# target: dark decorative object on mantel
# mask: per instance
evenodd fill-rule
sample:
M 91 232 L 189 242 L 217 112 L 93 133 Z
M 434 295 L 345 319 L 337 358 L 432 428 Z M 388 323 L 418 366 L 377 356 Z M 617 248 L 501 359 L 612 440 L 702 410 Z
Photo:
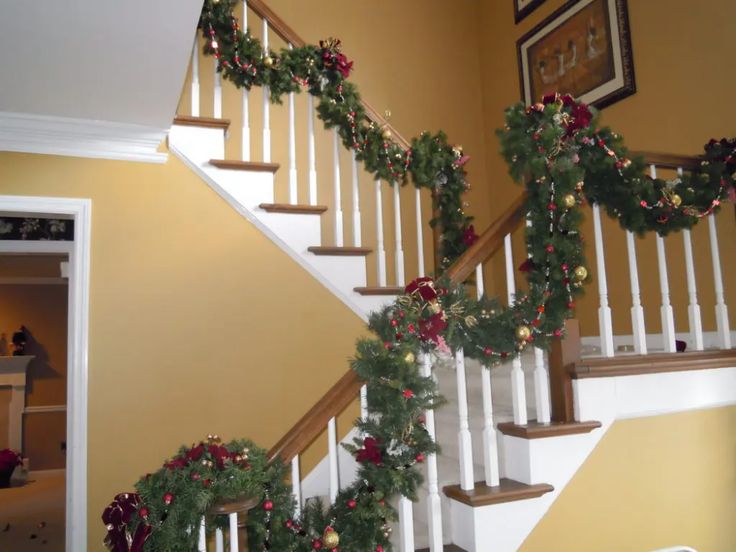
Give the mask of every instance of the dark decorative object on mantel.
M 37 241 L 41 240 L 60 241 L 72 241 L 74 238 L 74 221 L 69 219 L 33 218 L 11 217 L 0 217 L 0 240 L 30 240 Z
M 546 1 L 544 0 L 514 0 L 514 9 L 515 21 L 517 24 L 532 12 L 543 3 Z
M 25 353 L 25 349 L 28 339 L 25 326 L 22 326 L 19 331 L 15 332 L 12 337 L 13 351 L 12 356 L 23 356 Z

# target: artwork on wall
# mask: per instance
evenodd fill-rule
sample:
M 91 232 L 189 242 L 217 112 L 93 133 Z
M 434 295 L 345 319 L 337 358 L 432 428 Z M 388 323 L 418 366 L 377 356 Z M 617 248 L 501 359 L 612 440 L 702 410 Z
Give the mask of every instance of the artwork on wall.
M 514 6 L 515 22 L 518 23 L 533 11 L 546 0 L 514 0 Z
M 74 239 L 74 221 L 69 219 L 26 218 L 17 217 L 0 217 L 0 240 L 41 240 L 70 241 Z
M 544 94 L 554 92 L 567 93 L 598 108 L 604 107 L 632 94 L 636 91 L 626 0 L 571 0 L 560 8 L 517 41 L 522 99 L 528 104 L 538 101 Z

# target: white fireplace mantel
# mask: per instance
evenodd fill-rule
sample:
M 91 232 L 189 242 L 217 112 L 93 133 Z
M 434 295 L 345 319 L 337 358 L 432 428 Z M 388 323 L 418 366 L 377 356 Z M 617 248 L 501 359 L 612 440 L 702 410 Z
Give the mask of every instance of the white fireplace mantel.
M 27 367 L 34 356 L 0 356 L 0 387 L 9 386 L 12 390 L 9 408 L 8 442 L 11 449 L 22 452 L 23 420 L 23 413 L 25 406 L 25 392 Z

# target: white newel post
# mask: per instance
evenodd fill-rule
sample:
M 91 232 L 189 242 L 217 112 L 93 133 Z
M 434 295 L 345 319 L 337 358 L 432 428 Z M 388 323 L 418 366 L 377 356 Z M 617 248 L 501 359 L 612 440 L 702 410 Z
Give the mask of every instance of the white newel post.
M 199 117 L 200 113 L 200 93 L 199 70 L 199 52 L 198 48 L 199 44 L 199 39 L 198 34 L 195 34 L 192 56 L 191 67 L 191 115 L 194 117 Z
M 528 421 L 527 414 L 525 383 L 524 374 L 521 365 L 521 359 L 517 355 L 512 362 L 511 379 L 512 401 L 514 423 L 517 425 L 526 425 Z M 509 307 L 515 303 L 515 273 L 513 257 L 511 234 L 507 234 L 504 239 L 505 263 L 507 282 L 507 294 Z
M 731 339 L 727 306 L 725 302 L 723 283 L 718 240 L 716 224 L 714 214 L 708 217 L 708 223 L 710 242 L 714 281 L 714 287 L 716 299 L 716 308 L 715 306 L 718 340 L 719 344 L 722 349 L 727 349 L 731 348 Z
M 402 238 L 401 204 L 400 201 L 400 185 L 395 180 L 392 184 L 394 204 L 395 249 L 395 258 L 396 280 L 396 286 L 405 286 L 404 257 Z
M 329 484 L 330 502 L 333 504 L 339 491 L 339 471 L 338 456 L 337 441 L 336 420 L 333 416 L 328 423 L 328 450 L 329 472 Z
M 301 485 L 300 464 L 299 455 L 295 455 L 291 462 L 291 477 L 292 493 L 295 503 L 295 512 L 298 517 L 301 512 Z
M 426 458 L 427 470 L 427 488 L 428 492 L 427 503 L 427 512 L 429 543 L 430 552 L 441 552 L 443 549 L 443 536 L 441 502 L 439 491 L 437 460 L 436 454 L 431 454 Z M 424 377 L 433 377 L 432 370 L 432 360 L 430 354 L 421 354 L 419 360 L 421 367 L 421 372 Z M 431 409 L 425 412 L 425 427 L 430 437 L 435 441 L 436 437 L 434 410 Z
M 262 86 L 263 99 L 263 162 L 270 163 L 271 161 L 271 142 L 270 119 L 270 92 L 268 86 Z M 262 24 L 263 24 L 262 29 L 262 40 L 264 51 L 264 56 L 268 55 L 269 44 L 268 37 L 268 22 L 264 17 Z
M 608 303 L 608 298 L 607 279 L 605 267 L 605 258 L 600 209 L 599 204 L 594 204 L 592 208 L 593 212 L 595 243 L 597 276 L 600 306 L 598 312 L 601 349 L 601 356 L 608 357 L 614 357 L 614 351 L 611 310 Z
M 664 238 L 657 234 L 656 239 L 657 255 L 661 297 L 661 305 L 660 309 L 664 351 L 671 353 L 676 352 L 674 316 L 670 300 L 670 296 Z M 650 167 L 650 174 L 652 178 L 656 178 L 656 166 L 652 164 Z
M 380 178 L 375 180 L 376 202 L 376 229 L 377 237 L 376 254 L 377 272 L 378 286 L 385 287 L 387 282 L 386 261 L 386 256 L 384 240 L 383 223 L 383 204 Z
M 459 429 L 458 434 L 460 478 L 460 487 L 464 490 L 470 490 L 474 488 L 474 473 L 472 453 L 472 439 L 469 427 L 469 416 L 467 398 L 466 379 L 464 359 L 464 354 L 462 348 L 455 353 L 458 405 Z
M 296 164 L 295 108 L 295 103 L 294 93 L 290 91 L 288 101 L 288 115 L 289 131 L 288 135 L 289 145 L 289 203 L 293 205 L 298 204 L 298 178 Z M 293 45 L 289 44 L 289 49 L 293 49 Z
M 416 229 L 417 241 L 418 277 L 425 277 L 425 267 L 423 243 L 423 224 L 420 189 L 416 187 L 415 192 Z
M 360 209 L 359 182 L 359 169 L 357 160 L 355 150 L 351 148 L 352 190 L 352 217 L 353 245 L 356 247 L 361 247 L 362 243 L 361 216 Z
M 241 148 L 241 159 L 244 161 L 251 161 L 250 129 L 249 114 L 249 90 L 245 86 L 242 90 L 242 125 Z M 242 25 L 243 29 L 247 29 L 247 1 L 243 0 L 243 20 Z
M 399 499 L 398 508 L 399 515 L 400 543 L 400 552 L 415 552 L 414 541 L 414 530 L 412 501 L 402 495 Z
M 344 244 L 343 237 L 344 231 L 341 192 L 341 178 L 339 153 L 340 149 L 339 138 L 337 128 L 333 128 L 333 171 L 334 201 L 335 205 L 334 210 L 334 223 L 335 245 L 341 248 Z
M 635 237 L 632 231 L 626 231 L 629 266 L 629 271 L 632 299 L 631 315 L 634 346 L 634 350 L 637 354 L 646 355 L 647 353 L 646 333 L 643 308 L 641 302 L 637 260 L 635 244 Z

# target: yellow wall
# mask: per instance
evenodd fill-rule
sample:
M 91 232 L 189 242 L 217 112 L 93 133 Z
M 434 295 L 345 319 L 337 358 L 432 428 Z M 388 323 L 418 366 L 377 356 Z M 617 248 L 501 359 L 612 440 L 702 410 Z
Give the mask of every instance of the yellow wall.
M 642 552 L 675 545 L 687 545 L 703 552 L 730 552 L 736 549 L 736 470 L 736 406 L 647 418 L 619 421 L 614 424 L 523 545 L 521 552 L 561 552 L 584 551 L 607 552 Z
M 703 144 L 712 137 L 733 136 L 735 131 L 736 105 L 730 100 L 736 81 L 733 71 L 723 70 L 732 64 L 731 53 L 736 4 L 730 0 L 715 0 L 707 5 L 687 0 L 632 0 L 628 2 L 637 87 L 637 93 L 603 110 L 602 122 L 622 134 L 631 149 L 695 155 L 701 153 Z M 562 0 L 549 0 L 518 25 L 513 24 L 513 2 L 482 2 L 481 45 L 484 113 L 487 142 L 487 167 L 493 198 L 490 208 L 496 217 L 522 188 L 511 183 L 505 163 L 498 153 L 498 141 L 492 131 L 503 126 L 503 110 L 520 99 L 516 46 L 516 40 L 563 4 Z M 630 333 L 628 271 L 624 235 L 613 220 L 606 219 L 603 226 L 607 241 L 607 268 L 616 333 Z M 642 294 L 648 331 L 659 331 L 659 286 L 657 277 L 655 239 L 651 236 L 638 242 Z M 712 276 L 705 223 L 693 231 L 696 267 L 704 329 L 715 329 Z M 677 235 L 667 243 L 670 282 L 678 332 L 687 330 L 687 297 L 681 237 Z M 588 240 L 587 256 L 593 277 L 586 297 L 579 304 L 578 313 L 583 334 L 597 334 L 595 279 L 592 224 L 589 209 L 583 231 Z M 736 230 L 733 207 L 727 205 L 718 220 L 725 281 L 731 303 L 736 302 L 736 289 L 728 284 L 736 280 L 736 259 L 730 254 L 730 238 Z

